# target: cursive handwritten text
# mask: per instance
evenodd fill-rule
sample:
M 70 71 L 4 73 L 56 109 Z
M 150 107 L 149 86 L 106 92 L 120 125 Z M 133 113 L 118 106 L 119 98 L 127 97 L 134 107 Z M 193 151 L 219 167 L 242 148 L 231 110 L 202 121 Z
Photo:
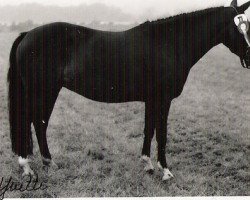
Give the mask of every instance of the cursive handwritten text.
M 38 176 L 36 175 L 35 177 L 29 176 L 29 178 L 27 180 L 23 180 L 21 183 L 17 182 L 14 181 L 12 177 L 5 179 L 3 176 L 0 180 L 0 200 L 3 200 L 5 195 L 7 191 L 18 191 L 22 192 L 27 191 L 31 191 L 44 190 L 48 188 L 43 181 L 39 183 Z

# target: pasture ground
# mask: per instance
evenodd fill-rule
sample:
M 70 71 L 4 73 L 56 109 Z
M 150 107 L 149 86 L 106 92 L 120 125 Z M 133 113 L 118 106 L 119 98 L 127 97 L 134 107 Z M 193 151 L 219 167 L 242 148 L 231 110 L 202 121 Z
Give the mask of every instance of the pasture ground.
M 42 169 L 41 160 L 36 139 L 33 131 L 34 145 L 34 154 L 31 166 L 39 175 L 40 180 L 46 181 L 48 187 L 47 191 L 25 192 L 7 192 L 6 197 L 98 197 L 103 196 L 108 197 L 121 196 L 174 196 L 249 195 L 249 189 L 250 173 L 249 169 L 250 131 L 250 70 L 243 69 L 238 58 L 232 54 L 224 46 L 220 45 L 213 49 L 194 66 L 190 74 L 182 95 L 173 101 L 170 112 L 168 123 L 167 159 L 171 170 L 175 178 L 165 183 L 161 181 L 162 174 L 157 171 L 152 175 L 146 174 L 140 161 L 140 157 L 143 139 L 144 113 L 144 104 L 139 102 L 132 103 L 114 104 L 97 103 L 84 98 L 65 89 L 61 91 L 51 118 L 48 130 L 48 136 L 49 146 L 54 160 L 60 168 L 55 171 L 51 170 L 47 175 Z M 8 59 L 10 48 L 18 33 L 0 33 L 0 135 L 1 139 L 0 146 L 0 177 L 8 177 L 12 176 L 15 181 L 20 181 L 20 172 L 17 163 L 17 157 L 12 154 L 10 146 L 8 117 L 7 110 L 7 91 L 6 76 L 8 68 Z M 156 143 L 154 139 L 152 150 L 152 157 L 156 166 Z

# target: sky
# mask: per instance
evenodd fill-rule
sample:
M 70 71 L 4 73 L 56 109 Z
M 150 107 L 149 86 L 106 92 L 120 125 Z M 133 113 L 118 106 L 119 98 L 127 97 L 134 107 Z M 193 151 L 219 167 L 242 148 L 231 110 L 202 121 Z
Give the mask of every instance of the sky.
M 84 4 L 103 3 L 109 6 L 113 6 L 121 8 L 124 12 L 132 14 L 137 14 L 139 15 L 146 12 L 158 13 L 159 17 L 165 13 L 167 13 L 171 15 L 203 9 L 211 7 L 221 6 L 226 5 L 224 4 L 230 0 L 0 0 L 0 6 L 9 5 L 16 5 L 24 3 L 37 3 L 45 5 L 71 6 L 76 6 L 80 4 Z M 238 0 L 240 5 L 248 0 Z

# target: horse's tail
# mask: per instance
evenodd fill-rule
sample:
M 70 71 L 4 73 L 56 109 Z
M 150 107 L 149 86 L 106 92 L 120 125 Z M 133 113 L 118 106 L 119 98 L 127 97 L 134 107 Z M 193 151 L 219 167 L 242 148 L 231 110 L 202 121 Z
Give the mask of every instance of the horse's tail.
M 11 49 L 9 60 L 10 67 L 9 68 L 8 75 L 9 89 L 8 93 L 9 109 L 10 134 L 12 146 L 12 151 L 16 154 L 23 157 L 28 157 L 26 156 L 32 154 L 33 145 L 32 141 L 31 128 L 31 124 L 29 112 L 29 105 L 24 83 L 21 78 L 20 67 L 18 66 L 16 52 L 17 54 L 17 49 L 20 43 L 23 39 L 27 33 L 21 33 L 17 39 L 15 40 Z

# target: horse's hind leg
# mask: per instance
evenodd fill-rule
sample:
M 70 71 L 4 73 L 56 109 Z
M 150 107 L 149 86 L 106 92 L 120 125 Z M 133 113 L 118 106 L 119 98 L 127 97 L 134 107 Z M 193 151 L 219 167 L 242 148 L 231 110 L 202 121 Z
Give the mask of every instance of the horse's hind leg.
M 42 118 L 35 120 L 34 125 L 38 142 L 40 151 L 41 153 L 43 163 L 45 166 L 49 166 L 51 162 L 51 155 L 49 151 L 46 135 L 47 125 L 48 127 L 48 121 L 45 119 L 40 119 Z
M 29 106 L 27 101 L 23 102 L 22 99 L 27 99 L 23 97 L 19 98 L 21 99 L 22 105 L 18 105 L 17 111 L 17 115 L 16 117 L 18 121 L 17 124 L 17 130 L 16 130 L 18 133 L 15 138 L 16 142 L 15 142 L 18 149 L 18 153 L 19 159 L 18 157 L 18 162 L 20 166 L 23 170 L 23 172 L 22 176 L 30 175 L 34 175 L 34 173 L 29 164 L 29 160 L 28 156 L 32 154 L 33 146 L 32 136 L 31 129 L 31 124 L 29 114 Z M 18 114 L 20 110 L 21 115 L 19 117 Z
M 25 146 L 27 146 L 24 141 L 27 140 L 25 135 L 21 134 L 24 133 L 28 132 L 29 137 L 31 138 L 27 139 L 31 141 L 28 141 L 30 146 L 31 150 L 32 151 L 33 147 L 33 144 L 31 130 L 31 123 L 27 121 L 24 128 L 21 124 L 20 135 L 22 135 L 24 136 L 19 137 L 19 144 L 21 149 L 19 153 L 18 161 L 19 165 L 22 169 L 23 171 L 22 176 L 33 175 L 34 175 L 34 173 L 29 164 L 30 160 L 29 161 L 28 155 L 32 153 L 33 152 L 30 152 L 28 152 L 23 149 L 25 144 Z M 26 120 L 25 119 L 25 117 L 22 117 L 20 121 Z M 26 122 L 22 122 L 22 124 L 24 123 Z
M 17 142 L 19 140 L 18 144 L 17 144 L 19 147 L 19 151 L 18 156 L 19 154 L 18 162 L 20 166 L 23 170 L 23 172 L 22 176 L 30 175 L 34 175 L 34 173 L 32 169 L 30 167 L 29 162 L 28 155 L 32 154 L 33 146 L 32 136 L 31 131 L 31 125 L 29 113 L 30 108 L 27 101 L 27 98 L 23 97 L 20 97 L 22 105 L 18 108 L 16 109 L 18 110 L 20 109 L 21 116 L 17 116 L 17 118 L 20 124 L 19 125 L 20 130 L 17 130 L 19 133 L 20 134 L 18 138 L 16 138 Z M 28 145 L 28 149 L 27 147 Z
M 34 173 L 32 169 L 31 169 L 29 164 L 29 160 L 26 156 L 26 158 L 24 158 L 21 156 L 19 156 L 18 161 L 18 162 L 20 166 L 21 168 L 22 166 L 23 172 L 22 176 L 30 175 L 34 175 Z
M 48 147 L 47 138 L 47 134 L 46 134 L 49 121 L 52 112 L 58 95 L 60 90 L 54 90 L 54 89 L 50 91 L 46 91 L 46 98 L 43 99 L 39 97 L 36 101 L 36 105 L 34 117 L 33 122 L 36 133 L 37 138 L 41 154 L 44 167 L 47 171 L 48 167 L 54 166 L 53 167 L 57 168 L 56 164 L 52 161 L 52 158 Z M 52 94 L 50 95 L 47 94 Z
M 148 173 L 153 173 L 154 168 L 151 161 L 150 156 L 151 142 L 154 135 L 155 125 L 155 110 L 154 105 L 155 104 L 146 102 L 145 105 L 145 119 L 144 136 L 144 140 L 142 152 L 142 159 L 145 165 L 145 171 L 150 172 Z
M 10 94 L 9 93 L 10 103 L 9 101 L 10 123 L 11 134 L 12 150 L 19 156 L 18 161 L 20 167 L 24 170 L 22 176 L 29 175 L 33 175 L 34 173 L 32 169 L 30 168 L 28 156 L 33 154 L 33 144 L 31 130 L 31 123 L 30 112 L 31 108 L 30 103 L 30 95 L 28 86 L 25 89 L 25 84 L 22 82 L 20 77 L 14 77 L 17 79 L 11 81 L 9 90 Z M 12 78 L 14 78 L 12 73 Z

